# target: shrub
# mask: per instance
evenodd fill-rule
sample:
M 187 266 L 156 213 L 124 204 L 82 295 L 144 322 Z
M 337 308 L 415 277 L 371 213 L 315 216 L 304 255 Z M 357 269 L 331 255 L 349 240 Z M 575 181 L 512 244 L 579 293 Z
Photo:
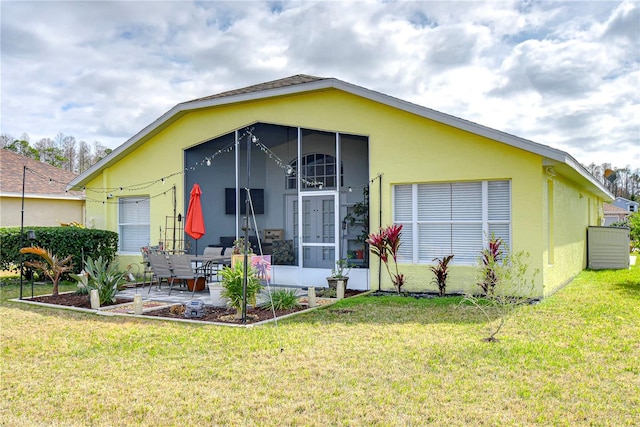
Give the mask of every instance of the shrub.
M 95 259 L 101 256 L 105 259 L 110 260 L 114 259 L 117 253 L 118 241 L 118 233 L 106 230 L 88 229 L 76 227 L 28 227 L 28 230 L 35 230 L 38 246 L 47 248 L 53 253 L 63 257 L 72 256 L 75 273 L 79 272 L 83 264 L 83 258 L 91 257 Z M 0 269 L 19 272 L 20 260 L 20 227 L 10 227 L 8 228 L 0 228 Z M 23 246 L 27 246 L 31 243 L 26 238 L 27 227 L 24 231 Z
M 498 278 L 497 268 L 503 260 L 503 252 L 501 248 L 503 242 L 501 238 L 496 238 L 493 234 L 489 241 L 489 246 L 481 252 L 480 263 L 481 267 L 480 280 L 477 284 L 482 290 L 485 295 L 491 294 L 499 279 Z
M 630 234 L 632 249 L 632 251 L 640 249 L 640 212 L 636 212 L 628 218 L 628 222 L 630 230 Z
M 489 265 L 485 264 L 484 250 L 480 261 L 479 274 L 482 278 L 487 278 L 487 268 L 490 267 L 491 275 L 491 289 L 478 296 L 471 293 L 467 293 L 460 304 L 469 304 L 482 312 L 488 323 L 488 336 L 483 339 L 488 342 L 497 341 L 496 335 L 500 332 L 509 317 L 519 306 L 531 303 L 534 292 L 535 280 L 538 270 L 535 271 L 531 277 L 527 275 L 529 254 L 523 251 L 513 254 L 508 253 L 500 255 L 499 261 L 494 260 Z
M 405 282 L 404 274 L 399 273 L 397 260 L 399 248 L 401 244 L 401 237 L 402 225 L 395 224 L 388 227 L 380 229 L 379 233 L 371 233 L 366 241 L 370 246 L 370 250 L 383 262 L 394 286 L 399 295 L 401 291 L 401 288 Z M 389 267 L 389 256 L 393 259 L 395 267 L 395 273 Z
M 277 310 L 287 310 L 296 308 L 300 307 L 299 297 L 295 289 L 277 289 L 270 293 L 270 299 L 267 303 L 263 305 L 263 308 Z
M 237 262 L 234 267 L 224 267 L 221 272 L 223 289 L 221 296 L 229 299 L 229 305 L 237 310 L 239 315 L 242 309 L 243 297 L 244 262 Z M 246 293 L 247 303 L 255 306 L 256 302 L 256 296 L 261 288 L 259 281 L 256 276 L 255 270 L 249 267 L 247 271 L 247 284 Z

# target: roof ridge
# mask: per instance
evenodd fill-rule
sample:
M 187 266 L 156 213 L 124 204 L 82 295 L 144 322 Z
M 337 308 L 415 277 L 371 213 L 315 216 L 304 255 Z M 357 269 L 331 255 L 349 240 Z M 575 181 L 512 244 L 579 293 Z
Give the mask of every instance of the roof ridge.
M 236 95 L 240 94 L 253 93 L 271 89 L 279 88 L 323 80 L 326 80 L 327 78 L 303 74 L 295 75 L 270 81 L 256 84 L 241 88 L 226 91 L 216 94 L 194 99 L 182 103 L 180 104 L 185 104 L 193 102 L 213 99 Z

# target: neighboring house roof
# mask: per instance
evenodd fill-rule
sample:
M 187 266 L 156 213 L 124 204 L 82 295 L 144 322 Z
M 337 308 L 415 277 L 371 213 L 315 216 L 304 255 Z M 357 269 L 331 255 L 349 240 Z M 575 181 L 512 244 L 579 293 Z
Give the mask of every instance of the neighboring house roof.
M 23 189 L 23 175 L 24 179 L 24 192 L 26 197 L 61 198 L 78 199 L 82 197 L 82 192 L 76 191 L 66 191 L 68 183 L 77 177 L 77 175 L 45 163 L 26 157 L 5 149 L 0 149 L 0 195 L 6 197 L 21 197 Z M 25 165 L 29 171 L 24 171 Z
M 333 78 L 324 78 L 306 75 L 296 75 L 287 78 L 276 80 L 193 100 L 178 104 L 139 132 L 70 183 L 70 187 L 79 187 L 92 179 L 104 168 L 112 164 L 143 142 L 148 137 L 153 135 L 187 112 L 205 108 L 308 92 L 336 89 L 399 109 L 438 122 L 543 156 L 544 166 L 556 169 L 560 173 L 577 182 L 582 182 L 606 201 L 614 200 L 612 194 L 577 161 L 566 152 L 474 123 L 463 119 L 440 112 Z
M 614 201 L 614 203 L 623 204 L 627 206 L 633 205 L 637 206 L 640 205 L 640 203 L 636 201 L 634 201 L 621 197 L 616 197 Z
M 609 215 L 610 216 L 624 216 L 629 215 L 632 213 L 631 212 L 617 206 L 611 204 L 605 203 L 603 205 L 603 212 L 605 216 Z

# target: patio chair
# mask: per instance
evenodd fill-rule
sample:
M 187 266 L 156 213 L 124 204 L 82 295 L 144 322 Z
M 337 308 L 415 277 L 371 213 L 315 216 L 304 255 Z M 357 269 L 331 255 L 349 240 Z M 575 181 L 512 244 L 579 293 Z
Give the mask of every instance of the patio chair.
M 164 253 L 156 252 L 158 253 L 149 253 L 147 256 L 152 272 L 152 277 L 148 293 L 150 293 L 153 283 L 153 279 L 157 280 L 159 290 L 161 287 L 161 282 L 166 279 L 169 284 L 173 276 L 172 270 L 167 258 Z
M 206 277 L 202 269 L 194 269 L 189 256 L 185 255 L 174 254 L 169 256 L 173 275 L 171 279 L 169 294 L 170 296 L 172 288 L 175 279 L 188 280 L 194 280 L 192 296 L 195 295 L 197 279 Z
M 148 246 L 141 247 L 142 260 L 141 264 L 143 265 L 143 280 L 142 287 L 143 290 L 146 284 L 147 276 L 149 277 L 150 288 L 155 278 L 153 272 L 153 270 L 149 261 L 149 254 L 158 252 L 156 248 Z

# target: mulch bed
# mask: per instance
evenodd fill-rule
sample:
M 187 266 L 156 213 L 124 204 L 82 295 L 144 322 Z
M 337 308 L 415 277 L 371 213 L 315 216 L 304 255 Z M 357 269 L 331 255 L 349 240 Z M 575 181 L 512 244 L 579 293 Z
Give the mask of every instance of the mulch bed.
M 197 318 L 190 318 L 190 320 L 200 321 L 217 322 L 236 324 L 242 324 L 242 319 L 235 319 L 234 316 L 237 310 L 233 309 L 210 307 L 205 307 L 205 316 Z M 273 319 L 273 311 L 265 309 L 253 308 L 247 307 L 246 324 L 256 323 L 261 321 Z M 173 313 L 170 307 L 161 309 L 150 311 L 143 314 L 148 316 L 161 317 L 177 319 L 185 319 L 184 315 L 179 313 L 175 308 Z M 277 317 L 301 311 L 306 309 L 306 307 L 300 307 L 300 308 L 288 310 L 276 310 L 275 312 Z
M 89 295 L 80 295 L 72 293 L 63 293 L 56 296 L 47 295 L 45 296 L 36 296 L 33 298 L 25 298 L 26 300 L 31 301 L 44 303 L 57 305 L 91 309 L 91 307 Z M 116 299 L 116 301 L 113 305 L 121 304 L 129 302 L 129 300 L 123 299 Z
M 25 300 L 57 305 L 91 309 L 90 300 L 88 295 L 79 295 L 72 293 L 63 293 L 56 296 L 37 296 L 33 298 L 25 298 Z M 205 307 L 205 316 L 198 318 L 190 318 L 190 320 L 236 324 L 242 324 L 242 319 L 235 319 L 234 314 L 236 313 L 235 309 L 220 308 L 212 307 Z M 247 313 L 246 324 L 250 324 L 272 319 L 274 318 L 272 310 L 247 307 Z M 171 319 L 185 319 L 183 312 L 179 307 L 175 308 L 167 307 L 166 308 L 158 309 L 142 313 L 146 316 L 170 318 Z M 306 310 L 306 305 L 295 309 L 281 310 L 275 310 L 276 317 L 280 317 L 293 313 Z M 345 293 L 345 297 L 354 296 L 362 293 L 362 291 L 346 289 Z M 131 300 L 123 299 L 117 299 L 113 305 L 131 303 Z

